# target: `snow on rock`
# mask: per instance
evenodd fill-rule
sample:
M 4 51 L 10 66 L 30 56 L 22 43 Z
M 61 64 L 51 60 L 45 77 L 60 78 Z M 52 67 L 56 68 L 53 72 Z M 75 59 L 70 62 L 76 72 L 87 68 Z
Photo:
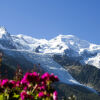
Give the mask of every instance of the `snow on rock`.
M 68 84 L 76 84 L 80 85 L 80 83 L 75 80 L 68 72 L 67 70 L 66 70 L 60 65 L 54 61 L 50 55 L 46 54 L 41 54 L 29 52 L 27 53 L 28 52 L 23 52 L 23 54 L 26 58 L 28 60 L 32 62 L 33 62 L 34 59 L 34 62 L 38 63 L 36 64 L 40 63 L 41 67 L 46 71 L 50 73 L 53 73 L 59 77 L 60 81 Z
M 10 40 L 14 41 L 11 39 L 10 33 L 8 33 L 5 27 L 0 27 L 0 39 Z
M 80 39 L 73 35 L 60 35 L 50 40 L 42 39 L 36 39 L 29 36 L 24 35 L 20 34 L 21 35 L 11 35 L 13 40 L 17 45 L 16 45 L 18 50 L 23 49 L 23 50 L 36 51 L 34 50 L 38 49 L 38 53 L 50 54 L 63 53 L 66 51 L 64 50 L 70 49 L 78 53 L 76 54 L 78 55 L 74 55 L 72 56 L 77 56 L 81 55 L 84 51 L 86 51 L 90 53 L 100 52 L 100 45 L 96 45 L 88 42 L 84 40 L 80 40 Z
M 34 59 L 34 62 L 38 64 L 39 63 L 44 70 L 50 73 L 53 73 L 58 76 L 60 81 L 67 84 L 74 85 L 78 85 L 86 88 L 95 93 L 97 93 L 96 90 L 95 90 L 92 88 L 79 83 L 79 82 L 74 79 L 68 72 L 67 70 L 66 70 L 60 65 L 53 60 L 51 55 L 47 54 L 42 54 L 30 52 L 22 52 L 25 58 L 30 61 L 33 62 Z
M 100 53 L 98 53 L 97 56 L 89 58 L 84 62 L 87 64 L 92 65 L 98 67 L 96 68 L 100 68 Z
M 43 39 L 39 39 L 41 40 L 33 38 L 32 37 L 20 34 L 21 35 L 12 35 L 13 42 L 14 41 L 17 45 L 16 44 L 17 48 L 17 49 L 21 50 L 22 48 L 24 50 L 35 51 L 36 48 L 43 44 L 46 44 L 47 42 L 47 40 Z
M 7 33 L 6 29 L 4 27 L 0 27 L 0 38 L 4 37 L 2 36 L 5 35 Z
M 92 44 L 94 43 L 89 43 L 88 41 L 82 40 L 73 35 L 60 35 L 50 40 L 42 39 L 38 39 L 28 36 L 20 34 L 18 35 L 10 35 L 4 27 L 0 27 L 0 44 L 1 44 L 0 48 L 2 47 L 10 49 L 15 49 L 21 51 L 21 50 L 24 51 L 30 51 L 39 53 L 48 54 L 65 54 L 70 57 L 81 57 L 82 55 L 83 59 L 83 61 L 81 58 L 81 61 L 87 64 L 93 65 L 97 67 L 98 68 L 100 68 L 100 61 L 98 53 L 100 53 L 100 45 Z

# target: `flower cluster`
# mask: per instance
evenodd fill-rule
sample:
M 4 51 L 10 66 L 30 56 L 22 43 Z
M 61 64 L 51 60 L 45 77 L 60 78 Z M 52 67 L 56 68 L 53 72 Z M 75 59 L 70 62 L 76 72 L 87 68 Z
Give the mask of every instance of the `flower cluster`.
M 0 80 L 0 92 L 1 96 L 0 97 L 3 95 L 2 99 L 4 97 L 8 98 L 7 100 L 15 99 L 17 100 L 21 99 L 22 100 L 57 100 L 58 92 L 57 94 L 57 90 L 56 92 L 51 85 L 54 81 L 55 82 L 59 81 L 58 77 L 53 74 L 45 73 L 44 74 L 40 76 L 40 74 L 36 72 L 32 72 L 34 73 L 26 73 L 23 78 L 19 81 L 9 80 L 8 79 Z M 1 97 L 0 99 L 1 100 Z

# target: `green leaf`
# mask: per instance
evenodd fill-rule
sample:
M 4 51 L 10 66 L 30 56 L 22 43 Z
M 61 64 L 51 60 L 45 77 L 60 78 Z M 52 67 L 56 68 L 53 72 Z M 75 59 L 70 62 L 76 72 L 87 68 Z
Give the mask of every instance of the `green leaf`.
M 5 96 L 3 95 L 5 94 L 0 94 L 0 100 L 7 100 L 7 97 Z
M 15 93 L 13 97 L 15 98 L 19 98 L 20 95 L 16 94 Z
M 4 94 L 0 95 L 0 100 L 3 100 L 3 95 Z

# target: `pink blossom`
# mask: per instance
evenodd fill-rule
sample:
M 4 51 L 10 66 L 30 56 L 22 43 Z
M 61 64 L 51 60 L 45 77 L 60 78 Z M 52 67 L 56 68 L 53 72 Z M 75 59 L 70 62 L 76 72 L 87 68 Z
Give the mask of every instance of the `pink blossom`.
M 46 72 L 47 73 L 44 73 L 41 77 L 42 80 L 46 81 L 50 79 L 50 74 Z
M 39 74 L 37 72 L 33 72 L 33 81 L 35 82 L 39 82 L 40 81 Z
M 53 100 L 58 100 L 57 95 L 58 97 L 58 95 L 57 91 L 54 91 L 53 94 Z
M 59 81 L 58 76 L 55 76 L 55 81 Z
M 26 73 L 22 79 L 21 81 L 17 81 L 5 79 L 1 81 L 0 79 L 0 89 L 2 92 L 3 93 L 7 87 L 9 90 L 10 91 L 12 91 L 13 87 L 15 91 L 16 89 L 16 93 L 20 93 L 20 99 L 23 100 L 34 100 L 34 97 L 38 95 L 38 99 L 43 99 L 47 97 L 49 98 L 53 98 L 53 100 L 58 100 L 57 95 L 58 97 L 58 95 L 57 91 L 55 91 L 52 89 L 50 84 L 53 82 L 57 81 L 59 80 L 57 76 L 56 76 L 52 73 L 53 74 L 46 73 L 48 72 L 44 73 L 41 77 L 37 72 L 32 72 L 34 73 Z
M 20 81 L 17 81 L 16 83 L 16 87 L 20 87 Z
M 39 98 L 43 98 L 45 96 L 43 92 L 39 92 L 38 96 Z
M 9 82 L 8 83 L 8 79 L 3 79 L 5 80 L 2 80 L 1 86 L 7 87 Z
M 25 100 L 27 97 L 28 96 L 26 92 L 24 90 L 23 93 L 22 91 L 20 95 L 22 100 Z
M 26 87 L 25 85 L 24 90 L 27 90 L 27 86 Z
M 46 86 L 44 85 L 42 86 L 40 86 L 40 90 L 46 90 Z
M 27 94 L 26 91 L 22 91 L 24 92 L 21 92 L 20 97 L 21 95 L 21 100 L 25 100 L 29 99 L 30 100 L 34 100 L 32 96 Z
M 52 73 L 51 72 L 50 79 L 52 82 L 59 81 L 58 77 L 56 76 Z
M 0 88 L 1 86 L 2 81 L 0 79 Z
M 35 72 L 31 73 L 26 73 L 23 79 L 25 81 L 30 83 L 31 82 L 38 82 L 39 80 L 39 75 Z
M 16 87 L 16 82 L 14 80 L 10 80 L 8 86 L 10 88 Z
M 23 78 L 20 83 L 24 86 L 28 86 L 29 84 L 29 82 L 24 78 Z

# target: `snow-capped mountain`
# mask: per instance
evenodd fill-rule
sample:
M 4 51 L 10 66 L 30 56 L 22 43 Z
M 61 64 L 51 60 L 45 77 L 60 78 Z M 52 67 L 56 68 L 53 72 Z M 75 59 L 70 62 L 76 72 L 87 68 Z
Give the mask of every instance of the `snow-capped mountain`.
M 75 36 L 71 35 L 60 35 L 50 40 L 42 39 L 36 39 L 32 37 L 20 34 L 21 35 L 10 35 L 4 27 L 0 27 L 0 48 L 15 49 L 15 50 L 28 51 L 39 53 L 48 54 L 65 54 L 70 57 L 81 57 L 80 62 L 92 65 L 97 67 L 100 68 L 100 45 L 97 45 L 84 40 L 81 40 Z
M 9 34 L 6 29 L 4 27 L 0 27 L 0 47 L 4 48 L 15 49 L 16 49 L 15 42 L 14 44 L 11 34 L 10 36 L 10 32 Z
M 81 40 L 75 36 L 71 35 L 60 35 L 50 40 L 42 39 L 38 39 L 28 36 L 20 34 L 18 35 L 12 35 L 9 33 L 7 31 L 4 27 L 0 27 L 0 50 L 4 50 L 3 51 L 8 58 L 8 62 L 9 60 L 9 56 L 11 60 L 10 61 L 13 59 L 17 59 L 17 63 L 19 60 L 19 62 L 23 60 L 22 65 L 25 65 L 24 61 L 29 61 L 30 63 L 30 65 L 36 63 L 36 64 L 40 63 L 42 68 L 46 71 L 50 73 L 53 73 L 57 75 L 60 79 L 60 81 L 65 83 L 70 84 L 79 85 L 85 87 L 85 86 L 81 84 L 77 81 L 70 75 L 68 71 L 55 61 L 53 59 L 53 55 L 63 55 L 73 58 L 79 58 L 78 60 L 83 63 L 84 63 L 96 66 L 96 67 L 100 68 L 99 66 L 100 64 L 100 45 L 96 45 L 88 42 L 84 40 Z M 93 91 L 95 91 L 90 88 L 89 89 Z

